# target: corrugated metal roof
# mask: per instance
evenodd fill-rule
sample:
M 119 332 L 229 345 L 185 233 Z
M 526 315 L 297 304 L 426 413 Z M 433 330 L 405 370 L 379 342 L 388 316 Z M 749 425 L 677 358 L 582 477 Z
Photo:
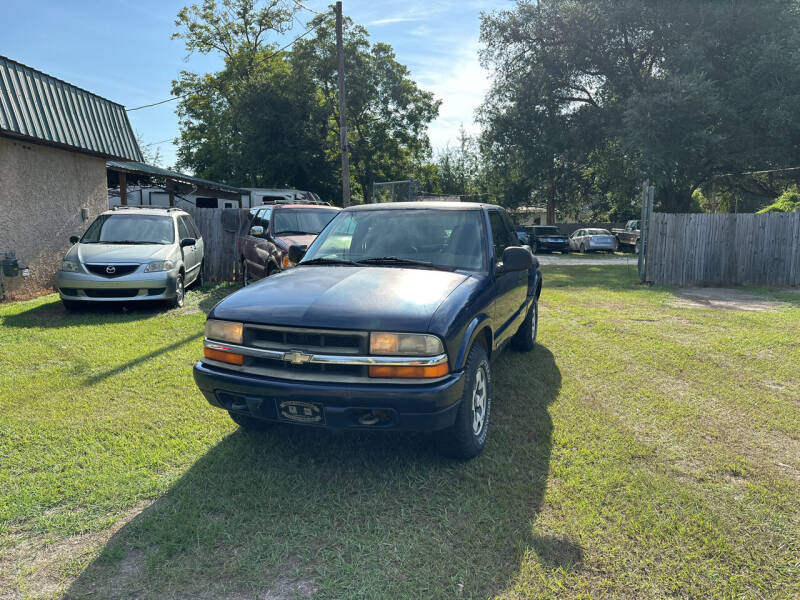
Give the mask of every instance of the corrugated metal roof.
M 175 171 L 146 164 L 142 162 L 130 161 L 106 161 L 107 168 L 112 170 L 164 178 L 186 183 L 197 185 L 209 189 L 213 189 L 229 192 L 236 194 L 250 194 L 249 190 L 185 174 Z
M 8 135 L 50 145 L 66 148 L 110 158 L 142 161 L 142 156 L 123 106 L 0 55 L 0 135 Z

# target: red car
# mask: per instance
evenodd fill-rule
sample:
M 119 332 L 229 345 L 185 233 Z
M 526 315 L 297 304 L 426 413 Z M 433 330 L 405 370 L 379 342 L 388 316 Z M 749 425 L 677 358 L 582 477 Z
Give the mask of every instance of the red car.
M 245 234 L 237 240 L 237 249 L 241 262 L 242 281 L 245 286 L 254 281 L 295 265 L 288 258 L 288 248 L 293 245 L 309 245 L 341 209 L 325 205 L 301 204 L 276 204 L 251 209 L 252 215 Z

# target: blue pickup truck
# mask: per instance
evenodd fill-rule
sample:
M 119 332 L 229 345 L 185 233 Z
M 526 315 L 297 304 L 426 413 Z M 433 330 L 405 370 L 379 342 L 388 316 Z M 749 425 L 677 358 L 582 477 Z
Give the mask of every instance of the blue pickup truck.
M 205 329 L 204 358 L 194 366 L 195 382 L 210 403 L 229 412 L 232 419 L 244 429 L 264 429 L 273 421 L 343 429 L 411 430 L 433 432 L 441 452 L 457 458 L 471 458 L 480 453 L 486 442 L 492 402 L 491 362 L 507 344 L 526 352 L 535 346 L 538 324 L 538 300 L 543 282 L 537 263 L 529 248 L 521 246 L 510 218 L 501 207 L 483 204 L 419 202 L 363 205 L 341 211 L 309 247 L 291 246 L 290 257 L 297 266 L 240 290 L 221 301 L 209 314 Z

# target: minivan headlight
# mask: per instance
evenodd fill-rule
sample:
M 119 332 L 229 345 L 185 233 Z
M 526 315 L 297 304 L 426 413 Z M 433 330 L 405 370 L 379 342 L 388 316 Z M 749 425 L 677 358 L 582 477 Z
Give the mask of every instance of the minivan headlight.
M 207 339 L 214 340 L 236 344 L 241 344 L 243 339 L 243 323 L 218 320 L 212 319 L 208 319 L 205 325 L 205 336 Z
M 395 333 L 373 332 L 370 336 L 370 354 L 377 355 L 431 356 L 435 356 L 444 353 L 443 344 L 438 337 L 426 334 L 411 334 Z
M 167 260 L 159 261 L 152 262 L 145 268 L 144 272 L 157 272 L 168 271 L 172 269 L 175 265 L 173 261 Z
M 79 265 L 76 261 L 68 260 L 63 260 L 61 264 L 60 271 L 65 272 L 79 272 Z

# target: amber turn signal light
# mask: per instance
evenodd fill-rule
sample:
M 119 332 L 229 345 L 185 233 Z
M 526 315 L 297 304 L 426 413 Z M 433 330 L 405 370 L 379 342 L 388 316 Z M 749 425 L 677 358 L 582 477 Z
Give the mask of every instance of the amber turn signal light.
M 369 366 L 369 376 L 375 378 L 410 378 L 417 379 L 441 377 L 449 373 L 449 368 L 447 363 L 433 366 Z
M 236 365 L 243 365 L 244 359 L 244 355 L 204 347 L 204 356 L 209 359 Z

